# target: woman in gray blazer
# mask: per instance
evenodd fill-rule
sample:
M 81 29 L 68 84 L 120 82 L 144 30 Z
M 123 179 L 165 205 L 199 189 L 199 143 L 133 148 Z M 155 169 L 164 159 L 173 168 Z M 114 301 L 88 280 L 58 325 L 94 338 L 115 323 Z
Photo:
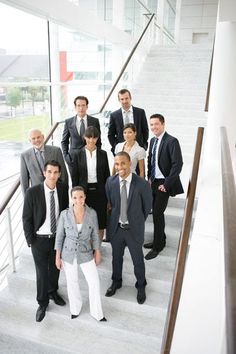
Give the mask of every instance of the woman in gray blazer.
M 86 196 L 83 187 L 77 186 L 71 189 L 72 207 L 63 211 L 60 216 L 58 224 L 55 243 L 56 257 L 56 265 L 58 269 L 64 268 L 66 277 L 69 302 L 71 314 L 71 319 L 78 317 L 82 307 L 82 301 L 79 284 L 78 273 L 78 264 L 83 273 L 88 284 L 89 290 L 90 313 L 97 321 L 106 321 L 103 312 L 101 304 L 100 285 L 97 269 L 96 267 L 101 261 L 100 243 L 98 231 L 98 224 L 96 212 L 85 204 Z

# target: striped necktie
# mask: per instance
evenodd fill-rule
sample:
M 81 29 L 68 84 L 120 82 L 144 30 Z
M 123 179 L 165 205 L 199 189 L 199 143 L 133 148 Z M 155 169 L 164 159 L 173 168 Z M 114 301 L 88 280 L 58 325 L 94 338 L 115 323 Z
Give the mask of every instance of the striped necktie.
M 151 182 L 153 182 L 155 178 L 156 166 L 157 165 L 156 154 L 158 142 L 158 138 L 155 138 L 154 144 L 153 145 L 151 161 L 151 171 L 150 178 Z
M 56 233 L 56 219 L 55 208 L 55 204 L 54 191 L 50 191 L 50 223 L 51 233 L 54 234 Z

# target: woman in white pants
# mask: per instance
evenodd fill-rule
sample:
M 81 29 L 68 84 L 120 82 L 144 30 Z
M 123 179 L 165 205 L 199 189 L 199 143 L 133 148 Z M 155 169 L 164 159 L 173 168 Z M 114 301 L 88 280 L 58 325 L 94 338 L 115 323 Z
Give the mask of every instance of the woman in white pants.
M 55 243 L 56 257 L 56 265 L 58 269 L 64 268 L 67 282 L 67 286 L 70 309 L 72 319 L 78 317 L 82 307 L 82 301 L 79 284 L 78 273 L 78 264 L 84 275 L 89 287 L 89 293 L 90 313 L 97 321 L 106 321 L 101 305 L 100 284 L 96 266 L 101 262 L 100 241 L 98 231 L 98 224 L 96 212 L 85 204 L 86 195 L 83 188 L 78 186 L 71 189 L 72 207 L 63 211 L 60 216 L 58 224 Z

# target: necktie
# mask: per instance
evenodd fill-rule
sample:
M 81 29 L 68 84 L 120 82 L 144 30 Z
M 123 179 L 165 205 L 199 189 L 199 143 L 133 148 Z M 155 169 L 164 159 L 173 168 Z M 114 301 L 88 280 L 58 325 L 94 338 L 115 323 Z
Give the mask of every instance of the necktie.
M 128 112 L 124 112 L 124 125 L 128 124 L 129 122 L 129 110 Z
M 158 142 L 158 138 L 155 138 L 155 140 L 153 146 L 151 161 L 151 173 L 150 177 L 151 181 L 154 181 L 155 177 L 156 165 L 157 163 L 156 158 L 156 154 Z
M 40 167 L 43 172 L 44 168 L 44 162 L 43 151 L 37 150 L 36 157 L 37 155 L 37 159 L 39 163 Z
M 83 137 L 85 132 L 85 124 L 83 119 L 81 119 L 80 126 L 80 136 Z
M 122 183 L 121 190 L 121 197 L 120 214 L 120 220 L 123 224 L 127 222 L 128 221 L 127 214 L 127 193 L 126 184 L 126 180 L 122 180 L 121 183 Z
M 50 221 L 51 233 L 54 234 L 56 233 L 56 221 L 55 208 L 55 204 L 54 191 L 50 191 Z

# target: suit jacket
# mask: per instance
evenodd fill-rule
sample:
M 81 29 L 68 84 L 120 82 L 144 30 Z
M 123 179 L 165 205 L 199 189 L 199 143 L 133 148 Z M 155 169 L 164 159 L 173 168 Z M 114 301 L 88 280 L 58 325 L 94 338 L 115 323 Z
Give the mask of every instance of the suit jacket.
M 108 131 L 108 138 L 110 143 L 112 147 L 111 151 L 114 153 L 115 146 L 120 142 L 124 142 L 123 133 L 123 129 L 124 125 L 123 120 L 122 110 L 121 108 L 111 113 Z M 135 126 L 137 131 L 136 135 L 136 139 L 140 146 L 147 150 L 148 144 L 149 130 L 145 112 L 143 109 L 137 107 L 133 107 L 133 117 Z
M 77 227 L 72 209 L 67 209 L 62 212 L 59 219 L 56 236 L 55 245 L 55 250 L 61 251 L 61 258 L 65 261 L 72 264 L 75 256 L 79 264 L 91 261 L 93 258 L 93 250 L 100 249 L 100 242 L 98 232 L 98 223 L 96 211 L 86 205 L 85 208 L 84 220 L 82 226 L 81 231 L 78 233 Z
M 20 163 L 20 181 L 23 195 L 29 187 L 29 186 L 33 186 L 43 182 L 44 180 L 43 170 L 41 168 L 39 164 L 33 147 L 27 150 L 21 154 Z M 68 176 L 67 171 L 60 147 L 48 145 L 44 145 L 44 152 L 45 162 L 51 160 L 55 160 L 60 163 L 61 167 L 61 175 L 59 180 L 67 185 L 68 185 Z
M 72 186 L 78 186 L 78 185 L 82 186 L 86 189 L 87 189 L 88 177 L 87 164 L 85 148 L 81 149 L 75 153 L 74 157 L 74 161 L 72 169 Z M 96 165 L 97 177 L 98 189 L 104 190 L 106 181 L 107 179 L 110 175 L 108 160 L 106 151 L 99 149 L 97 149 L 97 167 Z
M 161 171 L 165 178 L 164 185 L 165 189 L 169 192 L 170 196 L 174 196 L 180 194 L 184 192 L 180 179 L 179 175 L 182 169 L 183 162 L 181 150 L 178 140 L 174 137 L 165 132 L 161 140 L 160 146 L 158 152 L 158 165 Z M 151 172 L 152 151 L 154 140 L 155 142 L 155 137 L 153 137 L 150 142 L 149 152 L 148 159 L 148 178 L 150 178 Z
M 152 194 L 151 189 L 149 183 L 140 177 L 133 173 L 129 191 L 127 212 L 128 220 L 130 227 L 130 232 L 136 242 L 143 244 L 144 240 L 144 235 L 145 221 L 151 209 L 152 205 Z M 116 232 L 118 228 L 120 213 L 120 186 L 119 177 L 117 173 L 116 175 L 109 177 L 106 184 L 106 191 L 108 202 L 111 206 L 111 213 L 109 222 L 108 227 L 108 233 L 111 238 L 116 237 Z
M 24 233 L 26 238 L 27 244 L 29 245 L 33 243 L 36 237 L 36 233 L 43 224 L 45 220 L 46 216 L 46 203 L 44 189 L 44 183 L 42 183 L 37 185 L 30 188 L 26 191 L 23 208 L 23 215 L 22 217 Z M 59 212 L 67 208 L 69 204 L 68 188 L 65 184 L 58 182 L 57 185 L 57 190 L 59 206 Z
M 64 129 L 61 143 L 63 154 L 67 163 L 71 165 L 73 161 L 73 156 L 76 150 L 78 150 L 84 146 L 85 142 L 83 138 L 79 135 L 76 124 L 77 116 L 75 116 L 65 120 Z M 91 116 L 87 115 L 87 126 L 93 126 L 97 128 L 100 134 L 101 134 L 100 128 L 100 124 L 98 119 Z M 97 146 L 101 148 L 101 138 L 99 138 L 97 142 Z

